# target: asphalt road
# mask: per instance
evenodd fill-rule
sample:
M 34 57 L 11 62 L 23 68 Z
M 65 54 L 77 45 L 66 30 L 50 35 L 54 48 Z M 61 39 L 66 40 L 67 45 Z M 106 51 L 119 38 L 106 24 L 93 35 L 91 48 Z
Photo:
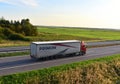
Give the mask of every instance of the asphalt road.
M 31 59 L 30 56 L 26 56 L 12 57 L 0 58 L 0 76 L 5 75 L 16 73 L 21 72 L 29 71 L 43 68 L 47 68 L 49 67 L 61 65 L 70 63 L 77 62 L 90 59 L 97 58 L 110 55 L 116 54 L 120 54 L 120 45 L 115 45 L 117 46 L 100 47 L 96 48 L 90 48 L 87 50 L 87 54 L 83 56 L 79 56 L 71 57 L 56 59 L 44 61 L 36 61 Z
M 30 46 L 20 46 L 18 47 L 10 47 L 0 48 L 0 53 L 13 52 L 17 52 L 26 51 L 30 50 Z M 90 47 L 99 46 L 112 45 L 120 45 L 120 41 L 104 41 L 100 42 L 87 42 L 87 46 Z

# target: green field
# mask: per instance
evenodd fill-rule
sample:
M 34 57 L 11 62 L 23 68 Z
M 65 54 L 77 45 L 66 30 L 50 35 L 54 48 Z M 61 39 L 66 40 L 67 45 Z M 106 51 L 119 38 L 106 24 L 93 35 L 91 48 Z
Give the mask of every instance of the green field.
M 2 76 L 0 78 L 0 84 L 120 84 L 120 54 L 115 55 L 101 58 L 99 58 L 91 60 L 84 61 L 70 64 L 67 64 L 59 66 L 48 68 L 32 71 L 27 72 L 23 73 L 19 73 L 10 75 Z
M 16 40 L 18 41 L 13 40 L 15 41 L 11 40 L 1 40 L 0 43 L 0 47 L 5 47 L 18 46 L 26 46 L 30 45 L 30 41 L 24 41 Z
M 73 28 L 65 27 L 67 28 L 61 27 L 37 27 L 38 31 L 38 35 L 36 36 L 29 36 L 25 37 L 29 39 L 29 41 L 11 40 L 1 39 L 0 40 L 0 47 L 13 46 L 24 46 L 28 45 L 26 46 L 30 45 L 31 42 L 36 41 L 46 41 L 61 40 L 77 40 L 92 41 L 98 41 L 113 40 L 120 40 L 120 30 L 116 31 L 118 30 L 113 30 L 97 29 L 81 28 Z
M 95 41 L 96 40 L 120 40 L 120 31 L 112 30 L 97 29 L 91 29 L 87 28 L 89 29 L 79 28 L 59 28 L 55 27 L 57 28 L 53 27 L 55 28 L 50 27 L 52 28 L 48 27 L 43 27 L 45 28 L 41 27 L 38 27 L 38 30 L 39 32 L 50 33 L 62 35 L 67 35 L 77 37 L 78 37 L 80 41 L 81 39 L 85 40 L 83 39 L 90 41 L 91 40 Z

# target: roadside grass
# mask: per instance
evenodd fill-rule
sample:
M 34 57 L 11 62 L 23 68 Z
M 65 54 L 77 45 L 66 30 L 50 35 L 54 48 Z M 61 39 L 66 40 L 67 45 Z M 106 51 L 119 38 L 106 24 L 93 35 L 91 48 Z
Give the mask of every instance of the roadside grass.
M 3 57 L 8 57 L 15 56 L 19 56 L 30 55 L 30 52 L 28 51 L 24 52 L 10 52 L 6 53 L 8 52 L 4 53 L 0 53 L 0 58 Z
M 14 74 L 10 75 L 2 76 L 0 78 L 0 83 L 3 84 L 119 84 L 120 78 L 120 54 L 116 54 L 118 55 L 115 55 L 99 58 L 91 60 L 83 61 L 70 64 L 67 64 L 59 66 L 37 70 L 21 73 Z
M 0 47 L 6 47 L 19 46 L 27 46 L 31 43 L 30 42 L 24 41 L 17 41 L 7 40 L 3 40 L 1 41 L 0 42 Z
M 56 27 L 52 28 L 46 27 L 38 27 L 38 31 L 40 32 L 51 33 L 55 34 L 68 35 L 80 37 L 89 38 L 95 40 L 95 39 L 98 40 L 120 40 L 120 31 L 118 30 L 119 31 L 115 30 L 111 30 L 99 29 L 92 29 L 86 28 L 88 29 L 80 28 L 68 28 Z M 88 40 L 89 42 L 89 39 Z

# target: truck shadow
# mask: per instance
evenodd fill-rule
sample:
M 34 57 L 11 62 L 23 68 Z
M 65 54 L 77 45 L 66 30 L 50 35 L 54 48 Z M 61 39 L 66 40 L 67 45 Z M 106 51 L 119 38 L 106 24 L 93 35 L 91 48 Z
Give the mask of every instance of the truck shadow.
M 24 65 L 31 64 L 38 62 L 44 62 L 58 59 L 62 59 L 72 57 L 80 56 L 81 55 L 70 54 L 68 55 L 59 55 L 46 57 L 38 59 L 32 59 L 30 58 L 18 60 L 13 61 L 5 62 L 0 63 L 0 69 L 4 68 L 13 67 L 20 66 Z
M 58 55 L 46 57 L 41 58 L 37 59 L 36 60 L 36 61 L 41 62 L 47 61 L 50 60 L 62 59 L 67 58 L 80 56 L 84 56 L 79 54 L 78 55 L 74 53 L 75 54 L 62 55 Z

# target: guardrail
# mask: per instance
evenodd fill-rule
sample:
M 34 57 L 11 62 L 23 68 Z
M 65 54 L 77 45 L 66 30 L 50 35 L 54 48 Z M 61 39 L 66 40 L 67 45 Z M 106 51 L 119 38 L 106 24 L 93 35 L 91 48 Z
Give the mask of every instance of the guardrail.
M 30 50 L 30 47 L 28 46 L 23 46 L 21 47 L 12 47 L 0 48 L 0 53 L 15 52 L 19 52 L 28 51 Z
M 20 52 L 29 51 L 31 49 L 23 49 L 21 50 L 3 50 L 1 51 L 0 49 L 0 53 L 12 52 Z
M 120 41 L 103 41 L 99 42 L 87 42 L 87 47 L 96 47 L 105 46 L 116 45 L 120 45 Z M 13 52 L 18 52 L 29 51 L 30 49 L 30 47 L 28 46 L 23 46 L 21 47 L 10 47 L 4 48 L 0 48 L 0 53 Z
M 116 45 L 120 45 L 120 41 L 102 41 L 100 42 L 88 42 L 87 45 L 89 47 L 94 47 L 105 46 Z

